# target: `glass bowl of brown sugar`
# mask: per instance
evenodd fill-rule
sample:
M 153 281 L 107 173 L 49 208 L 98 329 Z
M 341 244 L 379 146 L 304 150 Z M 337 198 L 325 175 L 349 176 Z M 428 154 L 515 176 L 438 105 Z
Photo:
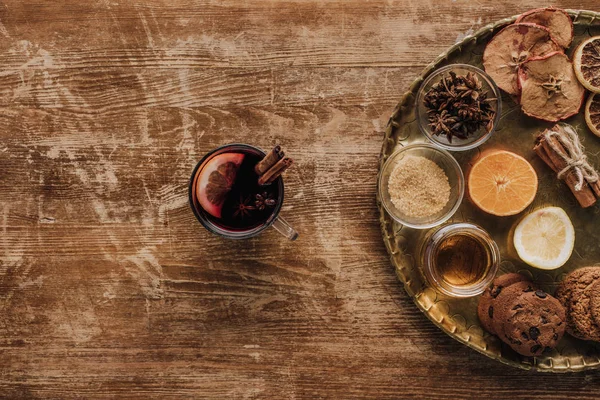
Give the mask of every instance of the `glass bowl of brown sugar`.
M 458 209 L 464 196 L 465 180 L 461 167 L 453 156 L 446 151 L 428 143 L 416 143 L 401 148 L 388 157 L 380 171 L 378 182 L 379 199 L 390 216 L 399 223 L 408 227 L 419 229 L 428 229 L 441 224 L 449 219 Z

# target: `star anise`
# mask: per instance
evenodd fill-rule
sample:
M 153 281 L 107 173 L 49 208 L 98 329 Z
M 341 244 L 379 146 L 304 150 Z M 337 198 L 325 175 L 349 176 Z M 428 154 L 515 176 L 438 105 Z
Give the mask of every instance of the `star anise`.
M 431 114 L 429 117 L 430 126 L 436 136 L 437 135 L 446 134 L 449 141 L 451 142 L 452 137 L 452 133 L 451 128 L 458 120 L 450 115 L 447 110 L 443 110 L 440 114 Z
M 233 217 L 238 217 L 238 216 L 242 219 L 250 215 L 251 211 L 255 210 L 257 208 L 249 203 L 251 203 L 251 199 L 250 197 L 244 198 L 241 196 L 239 201 L 236 205 L 235 210 L 233 214 Z
M 274 199 L 272 194 L 267 192 L 263 192 L 255 195 L 255 206 L 259 211 L 263 211 L 266 207 L 270 208 L 276 206 L 276 200 Z
M 474 73 L 469 72 L 465 75 L 458 75 L 452 71 L 442 77 L 440 81 L 433 85 L 424 97 L 424 104 L 428 110 L 428 117 L 429 127 L 435 136 L 445 135 L 449 143 L 453 138 L 466 139 L 483 127 L 488 131 L 492 129 L 495 115 L 493 104 L 497 99 L 488 98 L 488 93 L 483 88 L 481 80 Z

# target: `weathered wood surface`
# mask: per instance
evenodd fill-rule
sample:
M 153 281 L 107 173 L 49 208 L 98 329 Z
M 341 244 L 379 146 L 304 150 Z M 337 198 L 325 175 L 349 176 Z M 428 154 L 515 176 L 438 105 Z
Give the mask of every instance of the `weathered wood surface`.
M 513 0 L 504 2 L 419 0 L 387 1 L 132 1 L 38 1 L 0 0 L 0 395 L 5 398 L 454 398 L 597 398 L 600 378 L 596 372 L 556 376 L 522 372 L 487 359 L 441 333 L 416 308 L 397 281 L 381 239 L 375 202 L 377 160 L 385 124 L 397 100 L 424 66 L 460 37 L 490 22 L 546 3 Z M 298 163 L 286 176 L 287 198 L 283 213 L 302 235 L 296 243 L 286 242 L 272 230 L 255 239 L 232 243 L 208 234 L 195 220 L 187 204 L 187 180 L 196 161 L 210 149 L 233 140 L 267 147 L 280 142 Z M 598 9 L 595 0 L 553 2 L 557 7 Z

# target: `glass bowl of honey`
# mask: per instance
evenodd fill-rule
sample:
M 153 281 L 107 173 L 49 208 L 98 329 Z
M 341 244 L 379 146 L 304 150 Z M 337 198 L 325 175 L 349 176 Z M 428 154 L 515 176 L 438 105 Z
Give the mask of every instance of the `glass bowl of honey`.
M 491 284 L 496 275 L 500 262 L 500 252 L 496 243 L 485 230 L 474 224 L 462 222 L 443 226 L 428 233 L 423 240 L 420 253 L 421 268 L 424 276 L 431 287 L 447 296 L 464 298 L 479 295 Z

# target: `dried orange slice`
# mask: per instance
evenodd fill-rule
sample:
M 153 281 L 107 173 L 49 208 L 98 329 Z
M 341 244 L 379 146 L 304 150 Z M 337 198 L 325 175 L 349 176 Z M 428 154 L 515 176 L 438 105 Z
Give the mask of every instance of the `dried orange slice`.
M 585 109 L 585 120 L 588 127 L 595 135 L 600 137 L 600 96 L 596 98 L 596 94 L 591 94 L 588 99 Z
M 576 50 L 573 57 L 574 68 L 577 78 L 585 88 L 595 93 L 600 93 L 600 36 L 595 36 L 581 43 Z
M 517 18 L 516 23 L 533 23 L 548 28 L 552 37 L 561 47 L 568 48 L 573 40 L 573 24 L 571 19 L 567 12 L 561 9 L 549 7 L 548 8 L 534 9 L 523 14 Z
M 472 202 L 483 211 L 496 216 L 505 216 L 514 215 L 524 210 L 533 200 L 536 194 L 538 186 L 537 174 L 529 162 L 522 157 L 509 151 L 495 150 L 483 155 L 472 167 L 468 176 L 467 187 L 469 196 Z
M 203 167 L 199 173 L 196 189 L 196 195 L 200 204 L 205 211 L 215 217 L 220 218 L 223 204 L 234 183 L 239 168 L 244 158 L 244 154 L 236 153 L 224 153 L 215 156 Z

